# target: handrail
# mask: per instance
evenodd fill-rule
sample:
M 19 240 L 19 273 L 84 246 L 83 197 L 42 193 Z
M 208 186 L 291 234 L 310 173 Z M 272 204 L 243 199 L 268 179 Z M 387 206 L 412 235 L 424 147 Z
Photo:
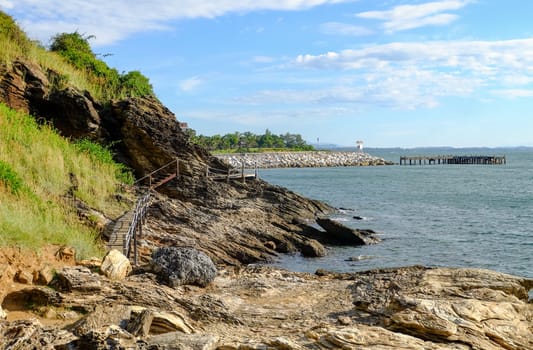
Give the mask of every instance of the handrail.
M 132 238 L 134 241 L 134 264 L 137 265 L 137 231 L 139 230 L 140 234 L 138 235 L 141 236 L 142 234 L 142 225 L 145 220 L 148 208 L 150 204 L 151 193 L 152 192 L 148 191 L 137 201 L 135 209 L 127 232 L 124 238 L 123 243 L 123 251 L 125 256 L 129 258 L 131 251 L 130 247 Z
M 152 176 L 162 172 L 164 170 L 175 164 L 175 168 L 166 179 L 165 183 L 174 178 L 179 176 L 179 159 L 177 158 L 172 161 L 153 171 L 133 183 L 137 186 L 144 180 L 149 179 L 149 184 L 147 192 L 142 195 L 137 201 L 133 213 L 128 229 L 123 239 L 123 252 L 125 256 L 129 258 L 131 251 L 131 244 L 133 239 L 134 260 L 134 264 L 137 265 L 138 252 L 137 251 L 137 239 L 142 236 L 142 226 L 145 221 L 151 197 L 151 191 L 164 183 L 162 182 L 152 186 Z
M 147 179 L 149 180 L 149 185 L 147 191 L 137 200 L 128 229 L 123 239 L 123 253 L 128 258 L 130 257 L 132 242 L 133 241 L 134 264 L 137 265 L 138 251 L 137 253 L 138 238 L 142 236 L 142 226 L 145 221 L 153 190 L 164 183 L 169 181 L 174 178 L 179 176 L 179 159 L 177 158 L 172 161 L 153 171 L 134 182 L 134 185 L 139 186 L 141 182 Z M 246 178 L 252 176 L 257 179 L 257 167 L 254 175 L 245 174 L 244 164 L 241 170 L 232 168 L 224 169 L 219 169 L 206 167 L 206 176 L 215 179 L 226 179 L 228 182 L 230 178 L 242 178 L 243 183 Z M 164 169 L 168 169 L 171 165 L 175 165 L 174 171 L 165 172 L 166 178 L 157 184 L 152 185 L 152 177 L 159 173 L 163 172 Z
M 149 187 L 151 187 L 151 177 L 159 173 L 164 169 L 165 169 L 174 164 L 176 164 L 176 167 L 173 172 L 177 174 L 175 175 L 179 175 L 179 160 L 180 159 L 176 158 L 175 159 L 168 163 L 155 170 L 144 176 L 138 179 L 134 182 L 134 185 L 138 185 L 143 181 L 147 179 L 149 179 Z
M 256 166 L 253 170 L 253 174 L 246 174 L 245 171 L 244 162 L 240 170 L 234 168 L 220 169 L 209 167 L 207 164 L 206 167 L 205 174 L 206 178 L 219 179 L 217 180 L 225 179 L 228 183 L 230 179 L 240 179 L 244 182 L 246 178 L 252 177 L 257 180 L 258 176 L 258 170 Z

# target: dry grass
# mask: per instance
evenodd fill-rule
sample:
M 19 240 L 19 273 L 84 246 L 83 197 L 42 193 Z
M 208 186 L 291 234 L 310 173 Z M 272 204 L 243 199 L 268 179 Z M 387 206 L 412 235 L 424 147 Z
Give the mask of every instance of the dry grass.
M 48 126 L 38 126 L 34 119 L 26 115 L 13 111 L 0 103 L 0 161 L 9 165 L 22 181 L 22 191 L 13 194 L 0 180 L 0 245 L 17 245 L 36 248 L 45 243 L 69 245 L 75 247 L 81 258 L 101 253 L 96 233 L 80 223 L 75 212 L 65 199 L 69 193 L 84 201 L 87 205 L 112 217 L 116 217 L 127 208 L 114 199 L 119 183 L 117 179 L 117 164 L 102 163 L 82 151 L 57 134 Z

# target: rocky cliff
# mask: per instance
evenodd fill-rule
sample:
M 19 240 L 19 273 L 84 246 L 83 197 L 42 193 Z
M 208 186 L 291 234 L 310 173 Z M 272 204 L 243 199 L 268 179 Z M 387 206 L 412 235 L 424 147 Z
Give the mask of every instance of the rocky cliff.
M 174 114 L 154 98 L 136 98 L 100 103 L 92 98 L 89 93 L 58 85 L 58 74 L 52 71 L 43 72 L 39 66 L 23 61 L 16 61 L 8 68 L 0 69 L 0 100 L 12 107 L 32 114 L 39 120 L 50 121 L 62 135 L 73 138 L 88 138 L 113 147 L 117 159 L 133 169 L 137 177 L 141 177 L 175 159 L 179 159 L 179 177 L 161 189 L 150 211 L 149 221 L 141 252 L 146 259 L 155 247 L 168 244 L 194 246 L 208 253 L 217 263 L 238 264 L 269 260 L 278 252 L 286 253 L 300 251 L 309 256 L 323 256 L 326 250 L 320 242 L 306 234 L 313 229 L 304 222 L 334 210 L 325 204 L 303 198 L 294 193 L 259 180 L 244 182 L 239 181 L 219 182 L 205 176 L 207 166 L 225 171 L 229 165 L 213 157 L 205 150 L 189 142 Z

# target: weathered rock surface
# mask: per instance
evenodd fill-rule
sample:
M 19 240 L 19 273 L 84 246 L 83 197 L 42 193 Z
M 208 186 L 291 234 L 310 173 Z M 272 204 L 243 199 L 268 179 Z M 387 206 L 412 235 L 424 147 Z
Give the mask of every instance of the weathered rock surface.
M 172 287 L 189 284 L 204 287 L 211 283 L 215 277 L 217 272 L 216 267 L 210 258 L 204 253 L 192 248 L 163 247 L 154 251 L 150 265 L 152 270 L 166 283 Z
M 99 291 L 101 288 L 101 282 L 99 276 L 95 274 L 88 268 L 79 266 L 75 266 L 73 267 L 65 267 L 57 272 L 57 278 L 54 282 L 54 287 L 60 290 L 88 292 Z
M 121 280 L 125 278 L 132 271 L 132 267 L 129 259 L 116 249 L 111 249 L 106 255 L 103 260 L 102 265 L 99 267 L 106 277 L 117 280 Z
M 0 321 L 0 348 L 13 348 L 14 339 L 25 339 L 18 343 L 21 349 L 43 348 L 76 349 L 120 347 L 134 349 L 389 349 L 455 349 L 460 350 L 533 349 L 533 304 L 529 302 L 527 293 L 533 286 L 533 281 L 486 270 L 412 267 L 369 271 L 350 274 L 327 274 L 320 276 L 290 272 L 273 268 L 256 266 L 242 269 L 222 270 L 207 289 L 185 286 L 173 288 L 158 284 L 149 274 L 128 276 L 122 283 L 97 275 L 103 288 L 97 293 L 66 291 L 53 301 L 55 308 L 70 307 L 83 303 L 84 317 L 70 326 L 42 326 L 36 321 Z M 159 324 L 175 324 L 171 327 L 160 327 Z M 79 272 L 81 281 L 86 274 Z

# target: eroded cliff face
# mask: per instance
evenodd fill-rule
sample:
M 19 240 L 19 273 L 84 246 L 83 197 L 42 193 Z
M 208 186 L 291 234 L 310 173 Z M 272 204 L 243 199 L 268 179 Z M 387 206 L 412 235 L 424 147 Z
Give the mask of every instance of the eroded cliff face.
M 276 253 L 301 252 L 308 256 L 320 256 L 326 253 L 324 246 L 313 238 L 303 235 L 310 228 L 301 222 L 329 212 L 333 209 L 322 203 L 304 198 L 285 189 L 268 184 L 260 180 L 248 181 L 216 181 L 205 176 L 207 167 L 227 171 L 228 165 L 210 155 L 206 150 L 191 143 L 171 111 L 154 98 L 134 98 L 102 104 L 94 100 L 88 92 L 80 92 L 70 87 L 58 88 L 58 74 L 50 71 L 44 72 L 37 66 L 28 62 L 18 61 L 0 71 L 0 100 L 12 107 L 32 114 L 39 120 L 50 121 L 62 135 L 73 138 L 88 138 L 113 147 L 117 160 L 131 167 L 139 178 L 179 158 L 179 177 L 160 189 L 150 213 L 147 234 L 143 239 L 143 257 L 148 258 L 152 250 L 158 246 L 167 244 L 194 246 L 209 254 L 217 263 L 236 264 L 270 260 Z

